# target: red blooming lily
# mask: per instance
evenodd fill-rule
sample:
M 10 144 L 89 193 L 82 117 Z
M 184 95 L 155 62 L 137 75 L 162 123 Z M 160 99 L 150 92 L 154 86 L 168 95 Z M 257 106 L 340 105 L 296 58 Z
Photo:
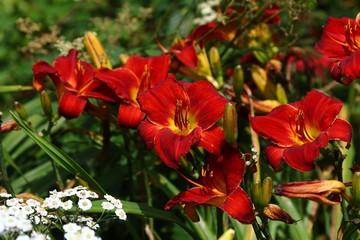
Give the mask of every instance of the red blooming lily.
M 142 110 L 147 114 L 147 118 L 139 125 L 138 129 L 148 148 L 154 147 L 156 151 L 165 164 L 176 169 L 179 165 L 179 158 L 187 153 L 192 145 L 196 145 L 204 148 L 211 153 L 220 153 L 220 144 L 224 137 L 222 129 L 214 124 L 222 117 L 225 106 L 228 100 L 219 94 L 212 84 L 205 80 L 201 80 L 194 83 L 179 82 L 169 77 L 167 80 L 159 84 L 158 86 L 139 94 L 138 99 Z
M 185 213 L 192 219 L 197 219 L 197 215 L 195 209 L 195 205 L 215 206 L 218 207 L 242 223 L 248 224 L 254 222 L 255 216 L 253 206 L 247 194 L 239 186 L 243 178 L 245 169 L 245 162 L 242 158 L 242 153 L 238 151 L 239 150 L 228 147 L 224 148 L 223 155 L 218 156 L 214 155 L 210 155 L 206 160 L 205 165 L 202 170 L 201 175 L 197 182 L 189 181 L 196 186 L 181 193 L 169 200 L 165 207 L 166 211 L 177 205 L 185 204 Z
M 81 114 L 87 103 L 87 98 L 95 98 L 110 101 L 114 101 L 115 96 L 112 90 L 103 83 L 94 79 L 93 76 L 95 71 L 91 64 L 80 60 L 77 56 L 78 52 L 74 49 L 69 51 L 67 56 L 58 57 L 54 62 L 53 66 L 46 62 L 41 60 L 33 65 L 33 73 L 34 71 L 33 84 L 35 89 L 40 92 L 45 89 L 45 79 L 48 74 L 55 85 L 57 97 L 59 102 L 58 113 L 68 119 L 76 118 Z
M 339 82 L 346 85 L 350 84 L 352 80 L 360 77 L 360 70 L 358 63 L 360 60 L 360 14 L 358 14 L 355 20 L 345 17 L 338 19 L 330 17 L 327 22 L 320 40 L 315 46 L 315 49 L 319 52 L 335 60 L 331 68 L 331 73 L 334 79 Z
M 138 94 L 139 93 L 155 86 L 160 82 L 165 80 L 168 73 L 168 69 L 170 64 L 170 56 L 166 54 L 164 55 L 144 58 L 136 55 L 129 58 L 124 66 L 113 70 L 102 68 L 95 74 L 95 78 L 105 83 L 114 90 L 121 101 L 118 113 L 118 122 L 119 126 L 134 128 L 138 126 L 145 116 L 145 115 L 140 109 L 140 107 L 136 99 Z
M 314 162 L 319 156 L 321 148 L 327 147 L 329 140 L 342 140 L 350 144 L 352 133 L 351 125 L 347 121 L 337 118 L 342 106 L 342 102 L 336 99 L 330 97 L 316 90 L 311 90 L 303 100 L 292 104 L 284 104 L 275 108 L 266 116 L 250 117 L 251 126 L 255 132 L 267 139 L 269 139 L 273 142 L 266 148 L 265 152 L 272 167 L 277 171 L 281 170 L 280 165 L 283 159 L 287 164 L 296 169 L 302 171 L 311 171 L 314 167 Z

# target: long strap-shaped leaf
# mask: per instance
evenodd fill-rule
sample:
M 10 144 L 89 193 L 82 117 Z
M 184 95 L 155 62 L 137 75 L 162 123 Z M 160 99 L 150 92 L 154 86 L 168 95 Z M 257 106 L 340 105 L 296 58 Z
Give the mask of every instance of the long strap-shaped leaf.
M 105 192 L 104 190 L 91 175 L 90 175 L 76 162 L 60 149 L 54 145 L 42 138 L 37 134 L 17 115 L 10 111 L 10 113 L 17 124 L 44 152 L 60 166 L 72 174 L 77 175 L 91 185 L 93 189 L 97 190 L 104 194 Z

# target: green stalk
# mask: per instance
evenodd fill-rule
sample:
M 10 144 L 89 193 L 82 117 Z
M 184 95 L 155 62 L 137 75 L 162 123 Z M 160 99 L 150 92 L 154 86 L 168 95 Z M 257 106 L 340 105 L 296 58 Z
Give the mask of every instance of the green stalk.
M 15 197 L 15 193 L 9 180 L 6 167 L 5 158 L 3 153 L 2 140 L 2 134 L 0 133 L 0 170 L 1 170 L 0 175 L 1 180 L 4 184 L 7 191 L 9 193 L 14 197 Z M 0 131 L 1 129 L 2 120 L 1 119 L 2 115 L 0 117 Z

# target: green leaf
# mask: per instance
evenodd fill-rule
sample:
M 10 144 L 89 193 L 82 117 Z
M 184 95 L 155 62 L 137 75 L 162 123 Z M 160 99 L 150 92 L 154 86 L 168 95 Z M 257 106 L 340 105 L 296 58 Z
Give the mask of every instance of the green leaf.
M 72 159 L 64 152 L 58 148 L 54 145 L 42 138 L 37 134 L 18 116 L 11 111 L 9 112 L 18 125 L 44 152 L 60 166 L 64 168 L 67 171 L 83 179 L 96 190 L 102 193 L 105 193 L 104 189 L 98 184 L 94 178 L 90 175 L 76 162 Z

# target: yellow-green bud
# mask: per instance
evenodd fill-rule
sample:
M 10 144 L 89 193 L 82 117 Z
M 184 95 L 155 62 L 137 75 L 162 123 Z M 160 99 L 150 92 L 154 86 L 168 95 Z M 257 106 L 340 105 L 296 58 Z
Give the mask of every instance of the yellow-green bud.
M 239 65 L 235 67 L 233 77 L 233 87 L 235 95 L 237 100 L 239 100 L 244 87 L 244 72 L 242 67 L 240 66 L 242 65 Z
M 269 204 L 271 199 L 272 195 L 273 182 L 271 177 L 267 177 L 263 180 L 262 185 L 261 195 L 260 202 L 260 207 L 264 207 Z
M 218 239 L 219 240 L 233 240 L 235 235 L 235 231 L 231 228 L 227 229 Z
M 285 90 L 281 84 L 279 83 L 277 84 L 276 85 L 276 92 L 277 100 L 282 104 L 286 104 L 287 102 L 287 96 Z
M 43 111 L 47 117 L 51 117 L 53 112 L 52 111 L 52 107 L 51 100 L 49 96 L 44 89 L 40 94 L 40 99 Z
M 261 200 L 262 188 L 261 183 L 260 181 L 256 181 L 251 184 L 251 195 L 252 201 L 256 207 L 260 207 L 259 206 Z
M 84 41 L 86 49 L 89 54 L 92 61 L 97 69 L 104 67 L 112 70 L 112 66 L 109 58 L 101 43 L 94 32 L 86 32 L 85 34 Z
M 227 103 L 225 107 L 223 121 L 223 126 L 225 139 L 232 147 L 236 144 L 238 136 L 238 128 L 237 115 L 237 111 L 234 103 L 230 102 L 228 103 Z
M 215 47 L 211 47 L 210 52 L 210 65 L 212 69 L 214 75 L 219 85 L 222 85 L 223 81 L 223 74 L 221 61 L 219 52 L 217 48 Z
M 23 105 L 20 103 L 16 101 L 15 102 L 15 109 L 18 114 L 20 117 L 22 119 L 27 121 L 28 119 L 28 115 Z
M 353 176 L 352 177 L 352 191 L 351 189 L 352 197 L 352 201 L 354 206 L 356 207 L 360 207 L 360 172 L 354 172 Z

